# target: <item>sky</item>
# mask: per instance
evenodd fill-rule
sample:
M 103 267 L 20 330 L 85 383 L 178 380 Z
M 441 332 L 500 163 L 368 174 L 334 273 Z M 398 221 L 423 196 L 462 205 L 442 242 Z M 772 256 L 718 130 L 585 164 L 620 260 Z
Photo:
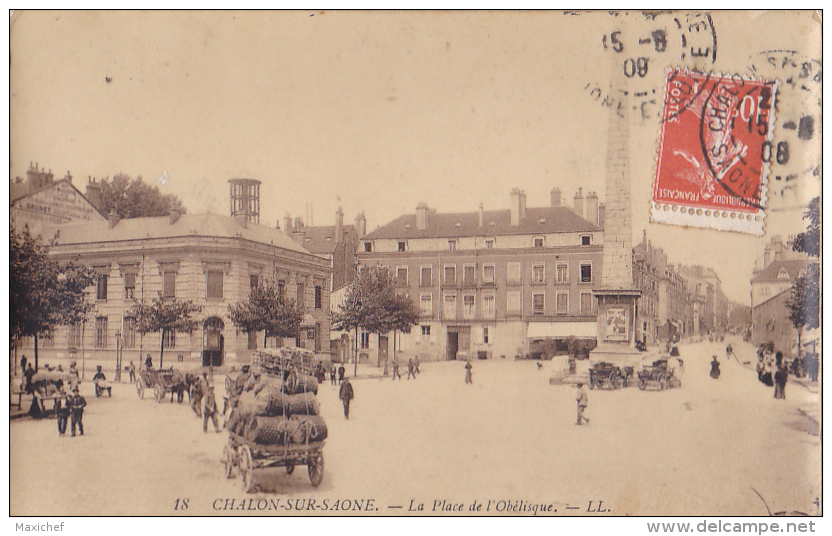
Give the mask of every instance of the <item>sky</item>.
M 11 27 L 11 177 L 24 176 L 31 161 L 61 177 L 69 170 L 82 193 L 88 177 L 103 178 L 121 172 L 142 178 L 181 198 L 189 212 L 229 213 L 228 179 L 242 177 L 262 180 L 260 224 L 273 225 L 288 212 L 316 225 L 334 225 L 336 207 L 342 205 L 347 223 L 364 210 L 370 230 L 410 211 L 421 201 L 440 211 L 474 211 L 481 202 L 486 209 L 506 209 L 512 187 L 524 189 L 530 206 L 548 205 L 550 189 L 559 187 L 568 203 L 577 189 L 596 191 L 603 202 L 609 112 L 592 88 L 608 93 L 615 60 L 610 33 L 623 29 L 628 40 L 624 52 L 649 55 L 635 38 L 659 27 L 668 30 L 667 55 L 650 54 L 651 68 L 644 77 L 634 76 L 635 89 L 660 90 L 646 117 L 632 117 L 630 154 L 634 240 L 646 229 L 649 240 L 667 251 L 670 261 L 715 267 L 729 299 L 748 304 L 752 266 L 771 234 L 792 234 L 802 229 L 800 203 L 786 203 L 768 215 L 766 237 L 649 224 L 650 198 L 654 180 L 661 96 L 666 68 L 685 62 L 679 55 L 680 25 L 700 21 L 684 14 L 664 14 L 652 19 L 636 14 L 536 12 L 228 12 L 16 12 Z M 720 52 L 715 62 L 698 67 L 743 74 L 760 51 L 791 48 L 810 58 L 820 57 L 819 28 L 808 13 L 772 14 L 717 12 L 712 18 Z

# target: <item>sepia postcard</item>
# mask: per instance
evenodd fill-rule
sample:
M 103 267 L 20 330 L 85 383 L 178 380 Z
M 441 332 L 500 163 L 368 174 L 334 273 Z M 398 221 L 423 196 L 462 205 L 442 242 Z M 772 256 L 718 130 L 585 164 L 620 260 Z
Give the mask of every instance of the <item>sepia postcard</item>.
M 689 527 L 641 526 L 642 531 L 739 532 L 735 517 L 756 517 L 754 530 L 813 532 L 823 511 L 822 475 L 820 282 L 822 11 L 50 11 L 10 12 L 10 334 L 9 513 L 18 531 L 59 531 L 81 518 L 316 516 L 526 518 L 692 517 Z

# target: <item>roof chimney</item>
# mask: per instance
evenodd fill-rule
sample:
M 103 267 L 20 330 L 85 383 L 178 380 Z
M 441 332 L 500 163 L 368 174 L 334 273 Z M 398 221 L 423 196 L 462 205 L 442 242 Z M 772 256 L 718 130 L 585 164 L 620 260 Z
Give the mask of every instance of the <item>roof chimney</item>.
M 479 205 L 479 227 L 482 228 L 484 224 L 484 209 L 482 201 Z
M 247 228 L 247 225 L 249 216 L 246 214 L 238 214 L 234 216 L 233 215 L 234 220 L 243 228 Z
M 340 243 L 344 241 L 343 215 L 343 211 L 341 206 L 339 206 L 336 211 L 335 239 L 336 243 Z
M 356 215 L 355 222 L 355 228 L 359 238 L 366 234 L 366 220 L 363 210 Z
M 417 229 L 423 230 L 427 228 L 428 224 L 428 216 L 429 210 L 427 204 L 421 201 L 416 208 L 416 223 Z
M 579 188 L 574 197 L 574 210 L 579 216 L 584 217 L 584 199 L 582 193 L 582 188 Z
M 599 203 L 597 194 L 594 191 L 589 193 L 586 199 L 586 219 L 592 223 L 596 225 L 598 224 L 598 211 Z
M 522 217 L 524 203 L 522 199 L 524 195 L 521 190 L 517 188 L 513 188 L 511 191 L 510 218 L 510 224 L 513 226 L 518 226 Z
M 107 217 L 110 229 L 114 228 L 119 222 L 120 218 L 118 214 L 114 212 L 110 212 Z
M 284 218 L 284 232 L 288 234 L 292 233 L 292 220 L 291 216 L 289 212 L 286 212 Z
M 561 190 L 558 188 L 553 188 L 551 191 L 551 207 L 559 207 L 561 204 Z
M 181 210 L 177 207 L 174 207 L 169 211 L 170 223 L 172 225 L 176 223 L 178 221 L 182 214 Z
M 605 226 L 605 203 L 601 203 L 599 204 L 598 215 L 598 225 L 603 229 Z

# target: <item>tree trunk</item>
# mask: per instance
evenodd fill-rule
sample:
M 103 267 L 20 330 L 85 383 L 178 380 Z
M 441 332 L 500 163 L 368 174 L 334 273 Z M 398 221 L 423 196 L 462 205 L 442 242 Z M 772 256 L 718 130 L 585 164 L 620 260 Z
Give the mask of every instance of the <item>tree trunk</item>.
M 268 334 L 268 330 L 264 330 L 264 338 L 263 347 L 264 349 L 267 348 L 267 342 Z
M 166 330 L 164 327 L 161 331 L 160 352 L 159 370 L 163 369 L 163 362 L 164 342 L 164 338 Z
M 397 330 L 394 329 L 393 332 L 393 359 L 395 362 L 397 354 L 396 353 L 396 334 Z
M 35 362 L 34 367 L 35 372 L 39 371 L 38 370 L 38 336 L 36 333 L 34 336 L 34 358 Z
M 358 353 L 359 345 L 359 336 L 358 327 L 355 328 L 356 333 L 356 337 L 354 357 L 354 377 L 357 376 Z

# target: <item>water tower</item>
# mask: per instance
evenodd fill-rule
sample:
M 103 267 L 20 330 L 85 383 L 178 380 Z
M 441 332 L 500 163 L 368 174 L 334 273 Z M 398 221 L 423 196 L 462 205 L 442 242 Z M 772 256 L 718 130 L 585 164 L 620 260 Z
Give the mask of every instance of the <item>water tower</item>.
M 245 216 L 249 222 L 259 224 L 259 190 L 261 181 L 255 179 L 235 178 L 228 181 L 230 185 L 230 211 L 232 217 L 241 216 Z

